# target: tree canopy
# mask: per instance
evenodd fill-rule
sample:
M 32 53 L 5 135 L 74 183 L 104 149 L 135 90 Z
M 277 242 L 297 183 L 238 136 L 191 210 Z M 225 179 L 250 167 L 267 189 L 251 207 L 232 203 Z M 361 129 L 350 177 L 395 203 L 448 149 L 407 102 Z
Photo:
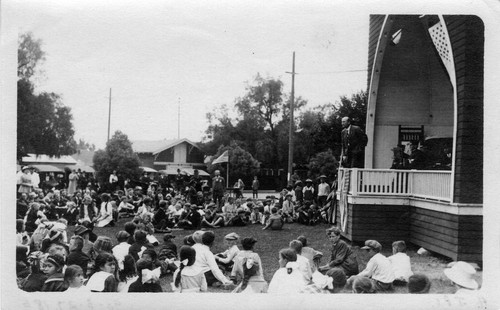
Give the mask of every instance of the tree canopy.
M 214 112 L 207 115 L 210 125 L 206 132 L 213 139 L 204 144 L 205 151 L 210 154 L 221 154 L 221 146 L 226 146 L 235 143 L 259 162 L 261 168 L 286 169 L 288 158 L 290 114 L 290 95 L 283 93 L 283 83 L 278 79 L 262 77 L 258 74 L 252 83 L 246 86 L 244 96 L 235 99 L 235 107 L 236 117 L 231 118 L 229 109 L 225 104 Z M 341 132 L 341 118 L 348 115 L 355 124 L 365 129 L 367 96 L 366 91 L 360 91 L 350 96 L 342 96 L 335 102 L 307 109 L 307 100 L 298 96 L 294 103 L 294 166 L 309 167 L 309 172 L 312 177 L 322 174 L 333 175 L 340 154 Z
M 76 149 L 76 143 L 74 140 L 74 131 L 72 121 L 71 109 L 63 105 L 61 97 L 57 94 L 50 92 L 42 92 L 37 94 L 33 83 L 31 79 L 34 75 L 38 66 L 45 58 L 45 54 L 41 48 L 42 40 L 35 40 L 30 32 L 26 34 L 20 35 L 18 44 L 18 81 L 17 85 L 18 89 L 17 104 L 17 155 L 18 159 L 28 153 L 43 154 L 54 156 L 69 155 L 74 153 Z
M 45 52 L 41 49 L 42 41 L 39 39 L 35 39 L 31 32 L 27 32 L 19 36 L 18 45 L 18 65 L 17 69 L 18 73 L 18 78 L 21 79 L 28 80 L 35 74 L 37 69 L 42 62 L 45 61 Z
M 128 136 L 120 131 L 116 131 L 112 137 L 107 143 L 105 149 L 96 151 L 93 158 L 94 168 L 95 169 L 98 181 L 102 184 L 106 184 L 110 174 L 115 170 L 121 176 L 125 179 L 138 180 L 141 173 L 140 167 L 140 162 L 138 157 L 133 151 L 131 142 L 129 141 Z
M 239 178 L 243 179 L 253 175 L 257 174 L 260 168 L 260 163 L 247 151 L 240 146 L 237 142 L 233 141 L 229 146 L 221 145 L 213 158 L 215 159 L 222 155 L 226 151 L 228 151 L 229 157 L 229 162 L 230 168 L 229 175 L 230 181 L 235 181 Z M 224 176 L 227 171 L 227 164 L 214 164 L 208 163 L 208 172 L 212 173 L 216 170 L 220 170 Z

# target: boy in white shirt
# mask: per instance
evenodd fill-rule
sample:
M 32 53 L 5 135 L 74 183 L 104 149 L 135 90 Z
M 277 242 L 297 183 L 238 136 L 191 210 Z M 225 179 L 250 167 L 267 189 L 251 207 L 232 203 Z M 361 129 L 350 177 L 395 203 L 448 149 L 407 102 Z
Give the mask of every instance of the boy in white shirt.
M 303 246 L 302 242 L 298 240 L 294 240 L 289 243 L 289 247 L 295 251 L 297 255 L 297 259 L 296 261 L 299 266 L 298 267 L 299 270 L 303 275 L 305 283 L 307 284 L 311 281 L 312 277 L 312 270 L 308 259 L 305 257 L 301 255 Z
M 388 258 L 391 262 L 394 273 L 395 278 L 394 285 L 407 285 L 409 278 L 413 273 L 411 269 L 410 257 L 406 253 L 406 245 L 404 241 L 396 241 L 392 243 L 393 255 Z
M 231 271 L 233 267 L 234 261 L 235 258 L 240 251 L 237 245 L 239 240 L 239 235 L 233 232 L 225 236 L 225 245 L 227 246 L 227 250 L 221 253 L 215 254 L 215 259 L 221 270 L 226 271 Z
M 393 289 L 394 274 L 391 263 L 388 258 L 381 254 L 380 252 L 382 248 L 381 244 L 375 240 L 367 240 L 364 247 L 360 248 L 363 250 L 367 250 L 370 258 L 365 269 L 355 276 L 351 276 L 347 281 L 347 283 L 350 287 L 355 279 L 361 277 L 366 277 L 371 280 L 373 289 L 378 292 L 385 292 Z

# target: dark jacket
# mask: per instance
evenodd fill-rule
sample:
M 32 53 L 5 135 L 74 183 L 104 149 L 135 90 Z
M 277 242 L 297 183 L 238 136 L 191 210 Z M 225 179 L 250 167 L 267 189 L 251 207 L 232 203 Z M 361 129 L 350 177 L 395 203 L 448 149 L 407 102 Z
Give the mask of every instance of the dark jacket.
M 55 273 L 47 278 L 47 279 L 43 285 L 41 291 L 50 292 L 59 292 L 66 291 L 68 287 L 68 285 L 64 280 L 64 275 L 61 273 Z
M 129 288 L 128 292 L 151 292 L 149 293 L 163 292 L 161 285 L 158 283 L 145 283 L 143 284 L 140 278 L 139 278 L 129 286 Z
M 81 267 L 84 273 L 84 277 L 87 273 L 87 269 L 90 259 L 91 258 L 80 250 L 80 251 L 73 250 L 75 251 L 71 251 L 67 258 L 67 265 L 77 265 Z

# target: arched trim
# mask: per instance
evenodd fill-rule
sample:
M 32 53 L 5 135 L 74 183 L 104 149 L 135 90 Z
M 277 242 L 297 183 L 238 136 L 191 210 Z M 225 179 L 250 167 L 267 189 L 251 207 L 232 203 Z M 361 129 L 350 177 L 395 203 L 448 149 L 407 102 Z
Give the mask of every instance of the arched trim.
M 452 169 L 451 178 L 451 203 L 454 203 L 454 195 L 455 173 L 455 167 L 457 144 L 457 133 L 458 127 L 457 123 L 458 115 L 458 106 L 456 79 L 455 61 L 453 49 L 451 38 L 450 38 L 446 23 L 444 19 L 443 15 L 438 15 L 440 21 L 449 43 L 450 43 L 450 54 L 452 60 L 451 65 L 450 72 L 448 72 L 453 89 L 453 137 L 452 164 L 451 171 Z
M 368 92 L 368 97 L 366 121 L 366 133 L 368 137 L 368 143 L 365 152 L 365 168 L 373 168 L 374 160 L 373 156 L 374 152 L 374 136 L 375 126 L 376 104 L 378 96 L 378 91 L 381 69 L 387 43 L 389 36 L 389 32 L 392 27 L 393 19 L 386 15 L 380 31 L 378 42 L 376 47 Z

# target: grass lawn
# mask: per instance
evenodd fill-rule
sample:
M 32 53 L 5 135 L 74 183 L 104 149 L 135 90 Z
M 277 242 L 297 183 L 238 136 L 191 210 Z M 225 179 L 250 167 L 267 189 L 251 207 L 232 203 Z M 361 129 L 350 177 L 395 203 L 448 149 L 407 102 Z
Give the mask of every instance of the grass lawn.
M 251 225 L 244 227 L 227 227 L 214 229 L 216 236 L 212 252 L 217 253 L 225 250 L 223 239 L 226 234 L 233 232 L 239 234 L 241 239 L 247 237 L 253 237 L 258 240 L 253 250 L 261 256 L 265 278 L 269 283 L 275 271 L 279 268 L 278 261 L 278 253 L 280 249 L 287 247 L 289 242 L 300 235 L 305 235 L 308 240 L 308 245 L 324 253 L 321 264 L 329 262 L 330 246 L 324 230 L 330 226 L 323 224 L 315 226 L 305 226 L 293 223 L 285 225 L 283 231 L 262 230 L 262 225 Z M 419 249 L 409 244 L 407 253 L 411 259 L 413 273 L 425 273 L 432 281 L 430 293 L 446 294 L 455 292 L 450 283 L 445 276 L 443 271 L 451 260 L 445 257 L 436 255 L 432 256 L 420 256 L 415 252 Z M 130 218 L 120 219 L 115 227 L 95 228 L 94 232 L 98 235 L 105 235 L 111 237 L 116 244 L 115 234 L 123 228 L 124 223 L 132 219 Z M 360 270 L 363 270 L 368 260 L 364 251 L 359 249 L 359 246 L 352 246 L 357 256 Z M 175 237 L 174 243 L 180 248 L 184 236 L 191 234 L 193 230 L 177 230 L 172 232 Z M 172 275 L 168 275 L 160 280 L 164 291 L 171 292 Z M 383 244 L 382 254 L 386 256 L 393 255 L 389 244 Z M 395 287 L 394 293 L 407 293 L 406 287 Z M 209 292 L 231 292 L 220 288 L 209 288 Z M 482 273 L 480 270 L 476 275 L 476 279 L 481 285 Z M 156 234 L 157 239 L 162 242 L 163 234 Z M 350 293 L 351 289 L 344 289 L 343 293 Z M 71 237 L 73 227 L 68 231 Z

